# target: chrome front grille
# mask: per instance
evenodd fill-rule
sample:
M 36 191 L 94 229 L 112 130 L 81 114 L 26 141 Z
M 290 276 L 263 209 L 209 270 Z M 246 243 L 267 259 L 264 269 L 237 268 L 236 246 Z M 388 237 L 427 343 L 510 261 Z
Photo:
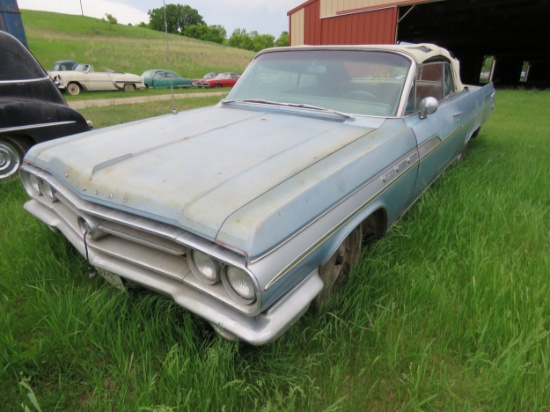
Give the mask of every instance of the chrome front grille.
M 223 302 L 245 314 L 255 314 L 260 306 L 260 299 L 254 305 L 245 305 L 232 298 L 221 283 L 210 285 L 203 284 L 192 272 L 185 257 L 190 249 L 206 250 L 224 261 L 244 263 L 244 257 L 240 258 L 217 245 L 180 228 L 91 202 L 82 199 L 64 186 L 56 179 L 44 171 L 25 164 L 23 168 L 24 172 L 31 173 L 47 182 L 56 190 L 57 201 L 53 202 L 43 196 L 31 195 L 34 200 L 27 203 L 24 207 L 52 228 L 60 230 L 84 257 L 89 257 L 91 265 L 115 274 L 165 295 L 175 295 L 174 289 L 178 289 L 177 293 L 183 293 L 176 284 L 185 285 Z M 85 242 L 82 221 L 93 222 L 95 235 L 87 234 Z

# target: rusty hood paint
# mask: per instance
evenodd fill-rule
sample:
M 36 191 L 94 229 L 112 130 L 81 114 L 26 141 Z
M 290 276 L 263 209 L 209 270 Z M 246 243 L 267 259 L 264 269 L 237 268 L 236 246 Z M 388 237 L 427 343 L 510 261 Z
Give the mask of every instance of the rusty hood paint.
M 48 171 L 84 199 L 179 226 L 214 241 L 229 245 L 255 257 L 276 245 L 328 207 L 337 196 L 325 193 L 331 187 L 340 192 L 353 190 L 337 176 L 343 162 L 333 162 L 339 150 L 375 130 L 357 125 L 276 113 L 267 113 L 214 106 L 106 128 L 34 146 L 25 159 Z M 326 184 L 328 179 L 334 180 L 332 186 Z

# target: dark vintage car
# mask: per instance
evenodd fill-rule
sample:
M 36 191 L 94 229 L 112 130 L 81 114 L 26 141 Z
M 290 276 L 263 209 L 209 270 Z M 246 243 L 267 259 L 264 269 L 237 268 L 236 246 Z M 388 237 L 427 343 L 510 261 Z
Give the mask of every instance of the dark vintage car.
M 1 57 L 0 70 L 0 183 L 16 173 L 27 150 L 35 144 L 56 138 L 89 130 L 92 126 L 78 112 L 68 107 L 60 92 L 45 71 L 23 44 L 10 34 L 0 31 L 0 53 Z

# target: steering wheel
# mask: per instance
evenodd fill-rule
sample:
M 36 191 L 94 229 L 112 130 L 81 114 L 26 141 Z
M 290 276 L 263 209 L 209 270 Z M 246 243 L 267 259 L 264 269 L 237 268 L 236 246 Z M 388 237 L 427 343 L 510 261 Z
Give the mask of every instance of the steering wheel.
M 376 101 L 377 97 L 371 93 L 366 91 L 360 90 L 354 90 L 352 91 L 347 93 L 343 95 L 343 98 L 349 98 L 357 100 L 361 100 Z

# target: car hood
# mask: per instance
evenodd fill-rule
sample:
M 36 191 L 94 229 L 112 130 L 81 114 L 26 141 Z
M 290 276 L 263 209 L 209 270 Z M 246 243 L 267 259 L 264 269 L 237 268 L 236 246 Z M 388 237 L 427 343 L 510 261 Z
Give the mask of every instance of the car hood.
M 334 203 L 338 198 L 354 189 L 339 174 L 346 161 L 336 157 L 338 151 L 375 129 L 327 119 L 306 118 L 295 114 L 268 113 L 218 106 L 194 110 L 92 131 L 81 135 L 60 139 L 32 147 L 25 159 L 50 172 L 61 182 L 87 200 L 177 225 L 199 235 L 237 249 L 250 256 L 256 256 L 272 248 Z

